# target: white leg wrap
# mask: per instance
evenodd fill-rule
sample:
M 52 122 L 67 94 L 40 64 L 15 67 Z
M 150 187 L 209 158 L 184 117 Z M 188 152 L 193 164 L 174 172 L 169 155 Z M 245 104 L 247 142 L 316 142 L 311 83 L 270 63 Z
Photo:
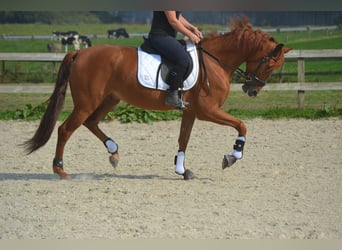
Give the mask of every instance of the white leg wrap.
M 104 143 L 109 153 L 113 153 L 112 154 L 117 152 L 118 150 L 118 146 L 112 139 L 108 138 Z
M 177 153 L 175 164 L 175 172 L 178 174 L 184 174 L 185 170 L 184 165 L 185 153 L 182 151 L 181 151 Z
M 238 150 L 233 150 L 232 155 L 237 159 L 241 159 L 242 157 L 242 152 L 236 151 Z
M 233 156 L 237 159 L 241 159 L 243 155 L 243 151 L 241 150 L 234 149 L 232 153 Z M 247 139 L 243 136 L 239 136 L 237 139 L 237 141 L 240 141 L 245 142 L 246 140 Z M 243 150 L 243 145 L 242 148 Z

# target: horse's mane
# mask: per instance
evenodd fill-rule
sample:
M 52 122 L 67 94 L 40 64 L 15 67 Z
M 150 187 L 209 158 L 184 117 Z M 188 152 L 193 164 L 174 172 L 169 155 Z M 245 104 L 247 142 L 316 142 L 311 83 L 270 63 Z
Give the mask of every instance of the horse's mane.
M 238 17 L 231 19 L 229 25 L 231 31 L 223 34 L 215 34 L 211 33 L 208 39 L 213 39 L 221 37 L 228 41 L 228 39 L 230 40 L 229 44 L 232 46 L 236 45 L 241 46 L 244 48 L 249 48 L 251 43 L 255 45 L 255 49 L 263 49 L 263 46 L 268 40 L 275 41 L 273 37 L 266 33 L 258 29 L 254 29 L 248 18 L 245 16 L 241 16 L 243 17 Z
M 268 41 L 275 41 L 275 39 L 268 34 L 264 32 L 259 29 L 254 29 L 248 18 L 246 16 L 242 16 L 234 19 L 231 19 L 229 24 L 231 31 L 231 35 L 235 36 L 236 41 L 234 41 L 238 43 L 244 47 L 251 44 L 251 42 L 255 44 L 257 49 L 263 49 L 263 45 Z

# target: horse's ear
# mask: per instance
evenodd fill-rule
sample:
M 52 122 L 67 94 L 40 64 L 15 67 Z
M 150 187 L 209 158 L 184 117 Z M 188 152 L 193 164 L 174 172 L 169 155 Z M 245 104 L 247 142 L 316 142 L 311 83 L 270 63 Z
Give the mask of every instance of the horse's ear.
M 285 45 L 281 43 L 279 44 L 278 44 L 275 48 L 273 52 L 273 57 L 277 57 L 279 56 L 282 51 L 284 54 L 290 51 L 291 49 L 292 51 L 292 48 L 286 47 L 283 46 Z
M 277 45 L 274 49 L 273 52 L 273 57 L 278 57 L 278 56 L 280 53 L 284 45 L 285 44 L 280 44 L 282 43 L 278 44 Z
M 283 47 L 283 52 L 284 54 L 292 50 L 293 49 L 289 47 L 285 47 L 284 49 Z

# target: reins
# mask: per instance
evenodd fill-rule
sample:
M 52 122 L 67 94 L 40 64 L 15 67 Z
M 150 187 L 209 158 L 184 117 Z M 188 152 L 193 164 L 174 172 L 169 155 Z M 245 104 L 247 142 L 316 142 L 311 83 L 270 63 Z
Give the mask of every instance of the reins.
M 208 87 L 207 96 L 209 96 L 210 92 L 210 83 L 208 77 L 206 66 L 204 62 L 203 53 L 204 52 L 208 53 L 203 49 L 202 44 L 200 41 L 197 45 L 197 49 L 199 50 L 199 56 L 200 72 L 201 82 L 200 80 L 201 86 L 202 88 L 204 83 L 204 82 L 202 78 L 203 74 L 202 75 L 202 70 L 204 71 L 204 75 L 205 81 L 206 82 Z M 199 91 L 200 93 L 200 89 L 201 89 L 200 87 Z

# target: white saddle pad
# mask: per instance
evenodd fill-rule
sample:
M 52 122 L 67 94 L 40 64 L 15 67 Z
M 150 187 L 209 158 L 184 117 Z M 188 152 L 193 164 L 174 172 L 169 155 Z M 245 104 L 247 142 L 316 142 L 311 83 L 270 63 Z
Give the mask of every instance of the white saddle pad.
M 150 88 L 162 90 L 168 90 L 169 86 L 162 78 L 160 72 L 159 72 L 157 77 L 157 71 L 160 65 L 161 61 L 161 56 L 156 54 L 150 54 L 142 51 L 140 47 L 138 49 L 138 79 L 141 85 L 145 87 Z M 193 69 L 189 76 L 184 82 L 184 90 L 188 90 L 192 88 L 195 84 L 197 80 L 198 76 L 199 66 L 197 53 L 195 45 L 187 42 L 187 50 L 191 56 L 193 63 Z M 158 87 L 156 79 L 158 76 Z

